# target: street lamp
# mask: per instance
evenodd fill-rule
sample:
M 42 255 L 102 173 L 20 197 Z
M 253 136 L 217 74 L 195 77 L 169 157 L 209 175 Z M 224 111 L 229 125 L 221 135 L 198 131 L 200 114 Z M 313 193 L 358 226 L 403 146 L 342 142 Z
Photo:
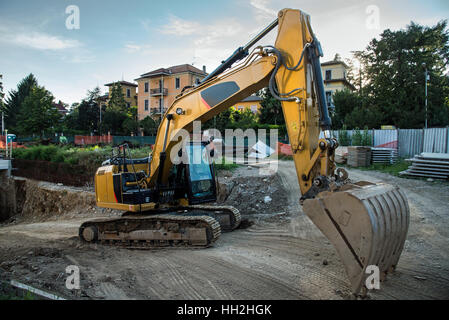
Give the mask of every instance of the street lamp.
M 425 74 L 424 72 L 425 78 L 425 127 L 427 130 L 428 126 L 428 101 L 427 84 L 430 79 L 430 76 L 427 67 L 425 63 L 423 63 L 423 67 L 425 68 Z

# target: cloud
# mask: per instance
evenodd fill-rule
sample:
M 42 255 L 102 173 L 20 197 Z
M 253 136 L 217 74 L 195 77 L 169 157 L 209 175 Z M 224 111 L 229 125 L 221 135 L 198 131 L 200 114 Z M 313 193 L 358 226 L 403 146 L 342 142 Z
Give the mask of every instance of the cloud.
M 133 44 L 125 44 L 125 51 L 127 51 L 129 53 L 133 53 L 141 50 L 142 46 Z
M 185 20 L 173 15 L 172 14 L 169 18 L 169 24 L 165 25 L 160 31 L 164 34 L 169 34 L 183 36 L 195 34 L 201 30 L 201 26 L 198 22 Z
M 273 19 L 277 16 L 277 12 L 274 10 L 268 7 L 269 0 L 250 0 L 250 5 L 254 8 L 256 9 L 256 19 L 259 20 L 264 20 L 268 18 Z
M 144 19 L 146 20 L 141 20 L 140 23 L 142 27 L 145 31 L 150 32 L 151 30 L 151 21 L 148 19 Z
M 77 40 L 70 39 L 66 39 L 59 37 L 43 33 L 33 32 L 31 33 L 7 34 L 3 35 L 0 39 L 11 44 L 34 49 L 41 50 L 59 50 L 70 49 L 80 47 L 83 45 Z

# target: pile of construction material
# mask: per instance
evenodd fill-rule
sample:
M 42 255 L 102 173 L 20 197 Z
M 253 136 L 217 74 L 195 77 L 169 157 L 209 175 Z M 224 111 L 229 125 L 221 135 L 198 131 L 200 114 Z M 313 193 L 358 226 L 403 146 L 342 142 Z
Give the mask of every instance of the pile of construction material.
M 397 162 L 398 157 L 398 153 L 397 149 L 393 148 L 373 148 L 371 149 L 372 153 L 372 163 L 376 163 L 393 164 Z
M 336 163 L 341 164 L 343 164 L 347 162 L 348 152 L 348 147 L 344 146 L 339 146 L 335 151 L 335 155 L 334 159 Z
M 348 147 L 348 152 L 347 163 L 349 166 L 356 167 L 365 167 L 370 165 L 371 163 L 371 147 L 355 146 L 351 146 L 353 147 Z
M 407 159 L 406 161 L 411 161 L 412 165 L 405 171 L 399 173 L 402 175 L 407 175 L 412 176 L 432 178 L 443 179 L 449 179 L 449 153 L 422 153 L 419 155 L 415 155 L 415 157 L 411 159 Z

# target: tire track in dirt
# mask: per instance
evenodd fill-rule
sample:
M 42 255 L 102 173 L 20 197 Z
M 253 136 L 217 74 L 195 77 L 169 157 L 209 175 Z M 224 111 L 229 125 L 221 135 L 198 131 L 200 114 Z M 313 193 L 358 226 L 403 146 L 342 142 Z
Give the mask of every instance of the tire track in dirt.
M 169 274 L 174 282 L 175 286 L 178 285 L 183 288 L 185 293 L 188 297 L 188 299 L 196 300 L 200 300 L 205 299 L 198 292 L 195 287 L 195 286 L 191 284 L 187 276 L 182 275 L 176 268 L 179 264 L 172 263 L 169 258 L 164 257 L 159 259 L 164 262 L 165 267 L 169 273 Z

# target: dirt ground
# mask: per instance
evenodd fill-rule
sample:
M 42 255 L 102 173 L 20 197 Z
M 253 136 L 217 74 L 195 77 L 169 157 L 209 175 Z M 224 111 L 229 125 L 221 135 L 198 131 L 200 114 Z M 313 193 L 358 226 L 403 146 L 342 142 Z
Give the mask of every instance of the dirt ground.
M 255 224 L 250 227 L 223 234 L 213 247 L 206 249 L 129 250 L 80 243 L 77 237 L 77 230 L 82 221 L 95 216 L 110 216 L 117 213 L 93 208 L 87 191 L 74 189 L 67 192 L 83 192 L 84 205 L 66 203 L 57 208 L 58 215 L 49 216 L 46 211 L 25 202 L 28 214 L 0 227 L 0 279 L 13 279 L 68 298 L 91 299 L 350 299 L 349 283 L 335 249 L 303 213 L 299 203 L 300 196 L 293 161 L 279 161 L 277 173 L 244 166 L 233 172 L 221 173 L 220 186 L 228 189 L 222 196 L 224 203 L 236 206 Z M 407 194 L 411 211 L 411 223 L 404 251 L 395 274 L 381 284 L 381 290 L 369 293 L 370 299 L 449 299 L 449 184 L 445 182 L 431 182 L 393 177 L 379 172 L 350 170 L 352 180 L 383 181 L 400 186 Z M 81 273 L 81 289 L 72 291 L 65 288 L 66 275 L 65 270 L 68 265 L 78 265 Z M 48 201 L 55 201 L 54 185 L 46 184 Z M 40 218 L 32 217 L 34 209 Z M 272 201 L 264 201 L 267 195 Z

